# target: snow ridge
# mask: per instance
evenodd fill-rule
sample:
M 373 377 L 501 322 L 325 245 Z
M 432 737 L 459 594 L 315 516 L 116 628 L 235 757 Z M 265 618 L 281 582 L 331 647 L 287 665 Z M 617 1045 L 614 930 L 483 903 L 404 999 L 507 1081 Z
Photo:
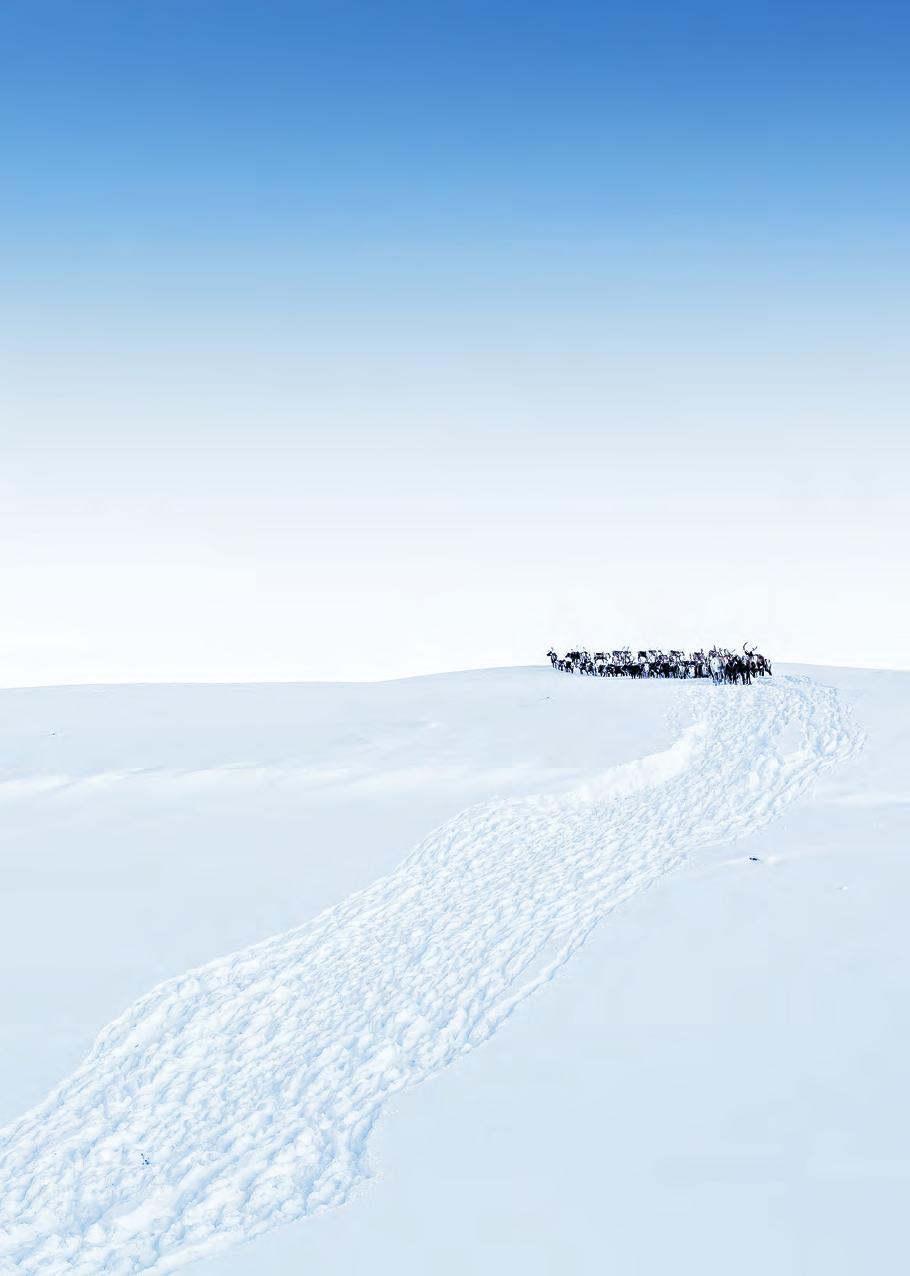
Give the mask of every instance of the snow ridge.
M 836 691 L 799 677 L 746 688 L 687 685 L 679 697 L 695 721 L 666 752 L 617 768 L 567 793 L 490 802 L 468 809 L 426 838 L 392 873 L 301 927 L 167 981 L 142 998 L 102 1032 L 85 1063 L 38 1106 L 0 1134 L 0 1271 L 28 1273 L 126 1276 L 139 1272 L 165 1273 L 282 1224 L 343 1203 L 367 1174 L 368 1137 L 389 1096 L 437 1073 L 489 1038 L 520 1003 L 554 975 L 611 909 L 674 867 L 694 848 L 747 835 L 781 814 L 823 771 L 855 754 L 863 740 Z

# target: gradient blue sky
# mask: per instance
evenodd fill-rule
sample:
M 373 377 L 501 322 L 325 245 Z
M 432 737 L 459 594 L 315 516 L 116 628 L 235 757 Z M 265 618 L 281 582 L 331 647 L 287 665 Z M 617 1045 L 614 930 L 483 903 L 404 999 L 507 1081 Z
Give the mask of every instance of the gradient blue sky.
M 324 3 L 31 0 L 0 5 L 0 431 L 0 567 L 3 583 L 0 684 L 69 681 L 375 676 L 536 659 L 549 644 L 758 642 L 778 658 L 910 666 L 906 431 L 910 294 L 910 10 L 900 4 Z

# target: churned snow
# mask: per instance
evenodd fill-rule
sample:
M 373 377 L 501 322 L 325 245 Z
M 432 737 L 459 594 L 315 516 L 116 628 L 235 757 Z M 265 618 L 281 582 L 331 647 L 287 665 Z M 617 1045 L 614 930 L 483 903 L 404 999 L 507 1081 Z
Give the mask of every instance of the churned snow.
M 659 1031 L 640 1042 L 649 1003 L 641 972 L 662 967 L 670 987 L 700 945 L 676 948 L 681 917 L 671 889 L 635 898 L 692 854 L 684 892 L 723 913 L 759 880 L 782 879 L 788 854 L 762 841 L 785 814 L 825 806 L 828 827 L 905 801 L 900 773 L 879 773 L 875 790 L 855 759 L 881 713 L 862 715 L 862 698 L 815 678 L 785 676 L 748 688 L 574 680 L 545 670 L 512 670 L 355 687 L 53 689 L 4 693 L 1 817 L 12 835 L 6 969 L 18 969 L 7 1003 L 0 1165 L 0 1270 L 57 1273 L 169 1271 L 212 1254 L 211 1272 L 290 1272 L 309 1260 L 325 1272 L 376 1269 L 531 1271 L 587 1267 L 615 1252 L 620 1272 L 667 1269 L 651 1238 L 629 1248 L 628 1211 L 612 1182 L 634 1143 L 635 1113 L 648 1143 L 649 1115 L 692 1065 L 669 1057 Z M 655 1199 L 679 1214 L 709 1185 L 722 1202 L 733 1192 L 757 1192 L 766 1211 L 766 1177 L 785 1185 L 794 1172 L 794 1149 L 766 1145 L 761 1106 L 718 1153 L 712 1127 L 728 1096 L 720 1086 L 684 1138 L 670 1129 L 664 1170 L 627 1167 L 643 1221 Z M 428 1255 L 427 1207 L 442 1230 L 458 1231 L 473 1178 L 483 1183 L 505 1109 L 511 1129 L 508 1184 L 476 1233 Z M 803 1271 L 812 1235 L 768 1234 L 770 1248 L 713 1258 L 708 1230 L 676 1270 Z M 579 1110 L 573 1032 L 552 1025 L 559 1006 L 583 1006 L 597 1024 L 591 1111 Z M 632 955 L 639 1045 L 622 1095 L 606 1081 L 621 1049 L 631 993 L 614 982 Z M 712 956 L 696 993 L 728 987 L 741 933 Z M 491 1102 L 486 1084 L 511 1041 L 511 1098 Z M 391 1106 L 397 1114 L 378 1128 L 381 1143 L 433 1129 L 405 1158 L 370 1139 L 378 1117 Z M 852 1181 L 859 1170 L 852 1150 L 834 1146 L 812 1154 L 824 1165 Z M 809 935 L 830 924 L 830 898 L 855 882 L 839 881 L 801 925 Z M 686 1029 L 717 1044 L 724 1023 L 702 1009 Z M 461 1125 L 474 1129 L 472 1168 L 458 1172 Z M 769 1053 L 783 1044 L 777 1031 L 759 1041 L 759 1099 Z M 529 1097 L 528 1069 L 551 1066 L 550 1082 Z M 572 1181 L 585 1183 L 583 1217 L 572 1217 Z M 802 864 L 824 863 L 829 846 L 803 847 Z M 611 1131 L 599 1119 L 619 1099 L 624 1119 Z M 407 1237 L 420 1238 L 411 1269 L 399 1250 Z M 751 1035 L 760 1018 L 744 1003 L 739 1017 Z M 852 775 L 852 782 L 825 793 L 825 776 Z M 385 1173 L 366 1194 L 357 1186 L 377 1170 Z M 91 1031 L 109 1020 L 83 1063 Z M 747 953 L 742 980 L 756 994 Z M 905 1170 L 884 1157 L 885 1177 Z M 516 1075 L 513 1043 L 525 1045 Z M 515 1202 L 515 1182 L 533 1185 Z

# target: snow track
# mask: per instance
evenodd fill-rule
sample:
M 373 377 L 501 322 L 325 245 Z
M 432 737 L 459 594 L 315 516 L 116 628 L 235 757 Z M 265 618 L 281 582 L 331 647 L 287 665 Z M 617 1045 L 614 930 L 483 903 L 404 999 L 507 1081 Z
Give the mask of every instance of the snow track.
M 432 834 L 392 873 L 301 927 L 169 981 L 142 998 L 102 1032 L 86 1062 L 40 1105 L 0 1134 L 0 1271 L 52 1275 L 167 1272 L 284 1223 L 342 1203 L 365 1176 L 368 1136 L 389 1095 L 430 1077 L 487 1039 L 523 1000 L 557 971 L 611 909 L 667 872 L 696 847 L 746 835 L 779 815 L 826 769 L 854 754 L 862 739 L 834 690 L 791 677 L 747 688 L 680 686 L 679 701 L 694 720 L 666 752 L 612 770 L 570 793 L 490 802 L 467 810 Z

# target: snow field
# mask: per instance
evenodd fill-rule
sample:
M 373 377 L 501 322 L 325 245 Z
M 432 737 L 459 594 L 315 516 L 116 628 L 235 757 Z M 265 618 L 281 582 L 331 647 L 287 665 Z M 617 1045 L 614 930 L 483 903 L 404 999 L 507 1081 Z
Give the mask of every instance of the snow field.
M 694 847 L 747 834 L 782 813 L 822 771 L 856 752 L 861 738 L 836 692 L 801 678 L 744 688 L 687 687 L 683 693 L 694 721 L 665 752 L 611 770 L 568 793 L 488 802 L 468 809 L 426 838 L 396 871 L 300 928 L 168 981 L 140 1000 L 102 1033 L 86 1063 L 39 1106 L 5 1131 L 0 1142 L 0 1259 L 11 1271 L 97 1273 L 168 1272 L 288 1221 L 342 1204 L 367 1173 L 368 1136 L 390 1095 L 433 1075 L 488 1038 L 524 999 L 557 971 L 610 909 L 666 872 Z

